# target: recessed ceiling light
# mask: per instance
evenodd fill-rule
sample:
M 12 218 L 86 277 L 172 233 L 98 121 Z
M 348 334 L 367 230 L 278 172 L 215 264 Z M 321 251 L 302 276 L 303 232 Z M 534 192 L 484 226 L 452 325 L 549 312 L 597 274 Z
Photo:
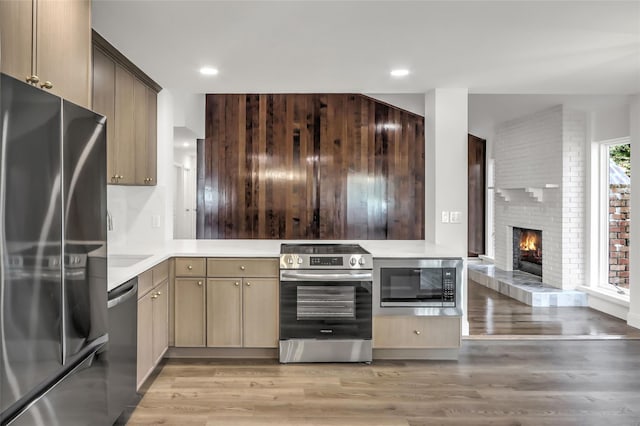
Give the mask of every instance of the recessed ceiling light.
M 200 73 L 203 75 L 216 75 L 218 74 L 218 70 L 216 68 L 208 67 L 203 67 L 200 69 Z
M 188 142 L 184 142 L 183 145 L 184 147 L 188 147 L 189 145 L 189 143 Z
M 393 69 L 390 74 L 394 77 L 403 77 L 408 75 L 409 74 L 409 70 L 405 69 Z

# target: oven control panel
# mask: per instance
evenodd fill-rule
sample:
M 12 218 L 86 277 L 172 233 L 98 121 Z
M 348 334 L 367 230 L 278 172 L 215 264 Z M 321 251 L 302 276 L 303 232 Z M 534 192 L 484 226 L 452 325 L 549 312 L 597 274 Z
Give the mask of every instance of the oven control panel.
M 309 264 L 312 266 L 343 266 L 343 256 L 310 256 L 309 259 Z
M 332 269 L 341 270 L 364 269 L 372 269 L 373 265 L 372 257 L 370 254 L 364 255 L 311 255 L 289 254 L 282 254 L 280 257 L 280 269 Z

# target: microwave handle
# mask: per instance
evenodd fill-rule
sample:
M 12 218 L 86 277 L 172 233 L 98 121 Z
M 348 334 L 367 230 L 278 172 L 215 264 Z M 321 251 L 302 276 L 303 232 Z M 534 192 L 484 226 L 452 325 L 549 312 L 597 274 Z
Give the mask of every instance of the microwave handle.
M 281 273 L 281 280 L 292 281 L 334 281 L 357 280 L 369 281 L 372 280 L 373 276 L 371 272 L 352 273 L 317 273 L 303 272 L 287 271 Z

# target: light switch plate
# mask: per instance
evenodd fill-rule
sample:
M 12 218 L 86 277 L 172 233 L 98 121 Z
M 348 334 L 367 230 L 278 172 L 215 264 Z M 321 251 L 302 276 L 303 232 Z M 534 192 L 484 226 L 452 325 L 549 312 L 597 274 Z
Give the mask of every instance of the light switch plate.
M 449 211 L 442 211 L 441 216 L 441 222 L 444 223 L 449 223 L 450 219 L 450 216 Z
M 461 223 L 461 217 L 462 215 L 460 211 L 451 211 L 450 216 L 450 222 L 458 224 Z
M 160 216 L 158 215 L 152 215 L 152 228 L 160 228 Z

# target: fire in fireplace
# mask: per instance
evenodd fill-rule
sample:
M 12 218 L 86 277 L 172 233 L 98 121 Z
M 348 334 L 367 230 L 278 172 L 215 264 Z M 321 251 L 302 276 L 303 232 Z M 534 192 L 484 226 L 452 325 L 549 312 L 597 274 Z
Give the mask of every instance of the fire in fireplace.
M 530 273 L 542 277 L 542 231 L 522 228 L 513 227 L 513 266 L 514 270 L 519 270 Z

